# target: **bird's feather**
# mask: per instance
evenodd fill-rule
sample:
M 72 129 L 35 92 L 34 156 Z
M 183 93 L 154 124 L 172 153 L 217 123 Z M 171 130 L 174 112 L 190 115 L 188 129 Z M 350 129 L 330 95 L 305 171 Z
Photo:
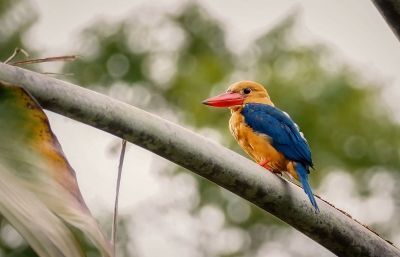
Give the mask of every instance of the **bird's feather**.
M 275 107 L 269 105 L 256 103 L 251 103 L 245 105 L 241 112 L 245 119 L 245 123 L 257 133 L 265 135 L 272 139 L 271 144 L 289 160 L 295 161 L 303 164 L 308 171 L 308 167 L 313 166 L 310 149 L 308 144 L 304 137 L 302 136 L 295 123 L 282 111 Z
M 304 165 L 300 163 L 296 163 L 296 170 L 297 174 L 305 192 L 307 195 L 311 203 L 317 212 L 319 212 L 319 209 L 314 196 L 310 185 L 308 181 L 308 171 Z
M 284 155 L 287 160 L 295 162 L 295 171 L 311 203 L 317 212 L 320 212 L 308 181 L 309 167 L 313 166 L 310 149 L 306 140 L 302 135 L 298 127 L 291 119 L 289 115 L 275 107 L 265 104 L 251 103 L 245 105 L 241 112 L 244 117 L 246 123 L 254 132 L 268 136 L 265 138 L 270 138 L 272 146 L 278 151 Z

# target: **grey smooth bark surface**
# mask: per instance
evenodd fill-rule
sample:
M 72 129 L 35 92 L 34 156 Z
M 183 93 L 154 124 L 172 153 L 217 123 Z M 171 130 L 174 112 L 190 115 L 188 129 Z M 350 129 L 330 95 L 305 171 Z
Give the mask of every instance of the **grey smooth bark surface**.
M 0 80 L 20 85 L 24 87 L 47 109 L 108 132 L 151 151 L 225 188 L 249 201 L 294 227 L 339 256 L 367 256 L 381 257 L 400 256 L 400 251 L 394 246 L 343 213 L 321 200 L 317 199 L 321 212 L 316 214 L 302 189 L 266 171 L 253 162 L 226 148 L 182 127 L 139 109 L 106 96 L 72 84 L 19 68 L 0 63 Z

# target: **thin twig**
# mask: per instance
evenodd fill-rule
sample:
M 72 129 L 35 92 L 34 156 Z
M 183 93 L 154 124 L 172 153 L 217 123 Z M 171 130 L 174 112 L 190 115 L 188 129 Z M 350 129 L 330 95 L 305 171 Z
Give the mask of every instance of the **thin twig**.
M 9 63 L 9 62 L 15 58 L 17 54 L 21 53 L 25 55 L 25 57 L 29 57 L 29 55 L 24 49 L 20 48 L 15 48 L 13 54 L 3 62 L 7 64 Z
M 119 193 L 120 185 L 122 170 L 124 159 L 127 141 L 123 139 L 122 141 L 122 145 L 120 155 L 119 161 L 118 172 L 116 188 L 115 201 L 113 219 L 112 228 L 111 239 L 113 246 L 114 257 L 115 255 L 116 257 L 116 240 L 117 236 L 116 235 L 118 223 L 118 211 Z
M 18 65 L 31 64 L 48 62 L 61 61 L 73 61 L 77 59 L 79 57 L 76 55 L 67 55 L 65 56 L 60 56 L 43 58 L 35 59 L 28 60 L 15 62 L 11 63 L 11 65 L 18 66 Z
M 67 77 L 68 76 L 74 76 L 74 73 L 64 73 L 48 72 L 41 72 L 41 74 L 48 75 L 63 76 Z

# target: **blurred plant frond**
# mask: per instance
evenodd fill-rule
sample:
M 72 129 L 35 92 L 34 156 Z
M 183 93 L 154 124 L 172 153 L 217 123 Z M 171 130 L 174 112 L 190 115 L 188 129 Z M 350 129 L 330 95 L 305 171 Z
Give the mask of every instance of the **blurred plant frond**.
M 97 223 L 86 206 L 80 193 L 74 171 L 65 157 L 56 137 L 52 132 L 46 115 L 37 103 L 23 88 L 11 84 L 0 83 L 0 139 L 1 143 L 0 150 L 0 213 L 22 236 L 41 257 L 61 256 L 70 257 L 85 256 L 85 245 L 92 244 L 96 246 L 98 253 L 104 256 L 112 256 L 109 243 L 104 237 Z

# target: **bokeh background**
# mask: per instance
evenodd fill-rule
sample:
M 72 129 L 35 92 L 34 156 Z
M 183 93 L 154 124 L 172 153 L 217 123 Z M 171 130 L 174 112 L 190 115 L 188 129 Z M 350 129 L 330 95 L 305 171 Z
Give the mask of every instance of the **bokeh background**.
M 311 146 L 317 170 L 310 175 L 314 192 L 400 246 L 400 191 L 400 138 L 399 127 L 400 45 L 372 3 L 365 1 L 279 1 L 201 0 L 197 1 L 91 0 L 80 1 L 24 0 L 0 0 L 0 59 L 5 60 L 16 47 L 22 47 L 34 57 L 80 54 L 79 60 L 69 63 L 54 63 L 26 67 L 38 71 L 64 73 L 57 77 L 106 94 L 185 126 L 243 154 L 230 135 L 227 126 L 229 114 L 226 110 L 216 110 L 201 105 L 201 100 L 224 90 L 232 82 L 245 79 L 255 80 L 264 84 L 278 107 L 287 111 L 300 126 Z M 288 225 L 219 187 L 139 147 L 129 144 L 121 187 L 119 241 L 119 256 L 164 257 L 196 256 L 269 256 L 278 257 L 301 256 L 335 256 Z M 77 174 L 82 193 L 93 213 L 106 231 L 110 230 L 120 139 L 48 111 L 51 124 Z M 20 236 L 3 219 L 0 230 L 0 256 L 36 256 Z

